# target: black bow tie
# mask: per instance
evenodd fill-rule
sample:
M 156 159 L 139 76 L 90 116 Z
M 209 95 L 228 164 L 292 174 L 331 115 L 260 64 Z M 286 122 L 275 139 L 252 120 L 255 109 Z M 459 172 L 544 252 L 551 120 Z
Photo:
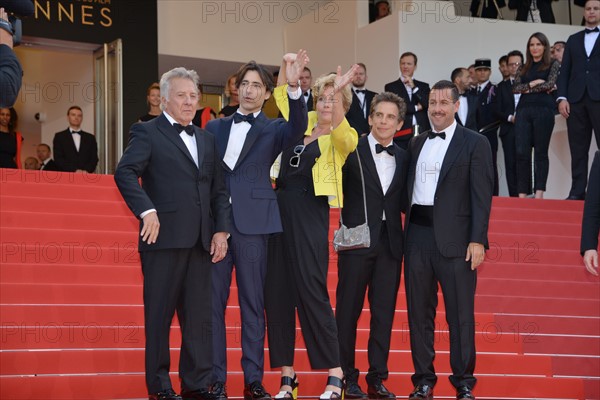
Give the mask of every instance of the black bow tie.
M 437 133 L 432 131 L 430 131 L 428 135 L 428 139 L 436 139 L 434 138 L 439 137 L 444 140 L 445 140 L 446 136 L 446 134 L 445 132 L 441 132 Z
M 308 91 L 306 92 L 305 92 L 302 94 L 306 97 L 310 96 L 309 95 Z
M 599 27 L 596 27 L 592 29 L 587 28 L 585 29 L 585 33 L 587 34 L 595 32 L 600 32 L 600 31 Z
M 365 89 L 357 89 L 354 91 L 358 94 L 359 93 L 364 93 L 362 94 L 366 93 L 366 90 Z
M 251 125 L 254 123 L 255 119 L 253 114 L 244 115 L 239 113 L 236 113 L 233 115 L 234 123 L 247 122 Z
M 466 99 L 467 95 L 466 92 L 464 93 L 462 93 L 458 96 L 461 97 L 465 97 Z
M 376 154 L 378 154 L 384 151 L 386 151 L 388 154 L 393 156 L 394 154 L 393 145 L 392 145 L 385 147 L 378 143 L 375 146 Z
M 81 132 L 82 131 L 71 131 L 72 134 L 79 134 L 80 136 Z
M 174 127 L 176 128 L 179 133 L 181 133 L 181 131 L 185 131 L 189 136 L 193 136 L 194 134 L 194 127 L 193 125 L 189 125 L 185 126 L 185 127 L 178 123 L 174 123 L 173 126 Z

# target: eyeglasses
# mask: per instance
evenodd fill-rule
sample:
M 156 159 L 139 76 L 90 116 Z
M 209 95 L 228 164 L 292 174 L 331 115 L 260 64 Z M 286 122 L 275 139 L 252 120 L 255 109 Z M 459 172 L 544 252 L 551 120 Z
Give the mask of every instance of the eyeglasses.
M 511 67 L 515 66 L 517 67 L 521 65 L 521 63 L 516 62 L 518 63 L 509 63 L 508 66 Z
M 304 151 L 306 146 L 304 145 L 298 145 L 293 150 L 294 154 L 295 155 L 290 158 L 289 164 L 291 167 L 298 168 L 299 166 L 300 160 L 300 156 L 303 152 Z

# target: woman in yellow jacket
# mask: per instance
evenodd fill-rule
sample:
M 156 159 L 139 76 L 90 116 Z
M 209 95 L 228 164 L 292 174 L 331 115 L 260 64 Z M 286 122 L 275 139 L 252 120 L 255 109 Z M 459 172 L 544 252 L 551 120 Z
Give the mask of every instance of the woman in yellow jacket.
M 341 399 L 343 387 L 343 373 L 340 367 L 337 328 L 327 289 L 327 277 L 329 257 L 329 206 L 343 206 L 341 181 L 343 176 L 341 170 L 349 153 L 355 150 L 359 136 L 344 118 L 352 100 L 349 85 L 356 71 L 356 64 L 343 76 L 339 66 L 336 74 L 325 75 L 318 78 L 312 89 L 315 110 L 308 113 L 308 128 L 302 141 L 282 153 L 279 174 L 277 181 L 277 193 L 283 227 L 283 233 L 269 242 L 269 258 L 265 289 L 265 305 L 268 324 L 269 348 L 271 367 L 282 369 L 281 388 L 275 399 L 296 398 L 298 383 L 293 367 L 295 339 L 295 310 L 297 309 L 303 335 L 312 369 L 328 369 L 328 380 L 321 399 Z M 281 85 L 274 90 L 274 97 L 284 118 L 288 118 L 287 85 Z M 286 82 L 285 71 L 284 67 L 280 72 L 278 84 Z M 291 86 L 298 86 L 298 82 L 287 82 Z M 288 54 L 283 58 L 292 57 L 296 55 Z

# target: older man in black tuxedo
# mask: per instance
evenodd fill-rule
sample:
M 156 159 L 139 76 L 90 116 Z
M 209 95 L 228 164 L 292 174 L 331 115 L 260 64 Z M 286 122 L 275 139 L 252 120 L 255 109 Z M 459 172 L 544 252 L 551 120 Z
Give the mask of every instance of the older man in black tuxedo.
M 406 108 L 403 100 L 393 93 L 385 92 L 374 97 L 369 116 L 369 123 L 372 127 L 369 135 L 359 140 L 357 150 L 349 155 L 343 168 L 344 207 L 342 211 L 343 221 L 349 228 L 362 224 L 367 218 L 370 230 L 371 244 L 369 248 L 344 251 L 338 254 L 338 283 L 336 295 L 336 316 L 340 349 L 340 359 L 346 382 L 345 396 L 349 399 L 395 399 L 395 395 L 386 388 L 382 382 L 388 378 L 388 361 L 392 328 L 400 279 L 403 250 L 403 235 L 401 214 L 402 206 L 406 204 L 405 184 L 408 164 L 408 153 L 393 142 L 394 134 L 402 125 Z M 358 383 L 359 372 L 355 364 L 355 355 L 357 324 L 363 305 L 367 288 L 371 314 L 368 351 L 369 369 L 366 378 L 369 393 L 363 393 Z
M 411 204 L 406 217 L 405 281 L 412 356 L 415 369 L 412 379 L 415 388 L 408 398 L 412 400 L 433 398 L 433 388 L 437 381 L 433 363 L 435 356 L 434 345 L 435 317 L 438 300 L 438 283 L 442 289 L 450 338 L 451 383 L 456 389 L 458 400 L 474 400 L 472 390 L 477 380 L 473 375 L 475 366 L 475 333 L 474 304 L 477 275 L 476 269 L 483 261 L 488 243 L 487 235 L 494 182 L 491 150 L 487 138 L 457 124 L 454 117 L 460 105 L 457 87 L 449 81 L 440 81 L 433 86 L 429 97 L 428 112 L 433 129 L 413 138 L 409 144 L 410 163 L 407 182 L 408 200 Z
M 129 143 L 117 167 L 115 181 L 128 206 L 140 220 L 139 250 L 144 278 L 144 311 L 146 342 L 146 382 L 150 400 L 182 400 L 173 390 L 169 374 L 170 359 L 169 332 L 174 313 L 177 308 L 182 337 L 179 370 L 183 398 L 188 399 L 211 399 L 209 389 L 212 379 L 212 358 L 211 269 L 213 264 L 223 259 L 227 250 L 227 237 L 231 227 L 229 194 L 226 189 L 215 138 L 210 132 L 191 125 L 198 99 L 198 76 L 195 71 L 176 68 L 162 75 L 161 88 L 163 113 L 152 121 L 134 124 L 131 129 Z

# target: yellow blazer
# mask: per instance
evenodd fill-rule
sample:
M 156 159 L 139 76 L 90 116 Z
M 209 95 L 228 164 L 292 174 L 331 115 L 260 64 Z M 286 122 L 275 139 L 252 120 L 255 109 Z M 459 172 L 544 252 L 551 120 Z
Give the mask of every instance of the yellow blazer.
M 314 187 L 316 196 L 328 196 L 329 205 L 333 207 L 343 207 L 342 168 L 348 155 L 356 149 L 358 141 L 358 134 L 349 124 L 345 118 L 329 135 L 322 135 L 317 140 L 321 155 L 316 161 L 312 170 Z M 289 117 L 289 108 L 287 90 L 287 84 L 275 88 L 273 95 L 277 105 L 286 121 Z M 304 136 L 311 136 L 313 128 L 317 125 L 317 114 L 315 110 L 308 113 L 308 126 Z M 337 198 L 339 193 L 339 203 Z

